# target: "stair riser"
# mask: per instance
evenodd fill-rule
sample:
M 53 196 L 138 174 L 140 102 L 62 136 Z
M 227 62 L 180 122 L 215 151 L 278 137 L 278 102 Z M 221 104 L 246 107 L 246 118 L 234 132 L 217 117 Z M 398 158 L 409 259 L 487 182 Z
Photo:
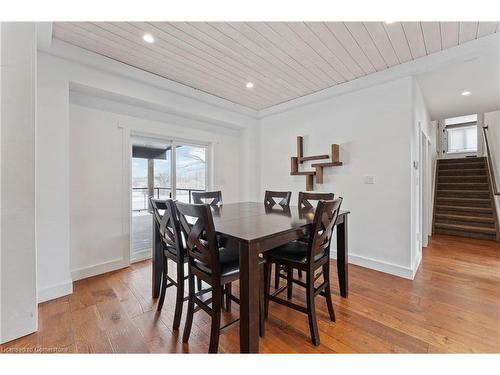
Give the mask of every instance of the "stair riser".
M 491 208 L 491 202 L 490 200 L 484 201 L 477 201 L 469 199 L 457 200 L 453 198 L 448 198 L 437 197 L 437 204 L 442 205 L 454 206 L 459 207 L 478 207 Z
M 444 214 L 457 215 L 470 216 L 474 216 L 488 218 L 493 218 L 493 214 L 491 210 L 487 212 L 476 211 L 472 210 L 462 209 L 459 207 L 458 207 L 451 209 L 447 209 L 437 208 L 436 210 L 436 214 Z
M 471 183 L 467 182 L 467 183 L 462 182 L 458 183 L 459 182 L 445 183 L 439 182 L 438 185 L 438 190 L 468 190 L 483 191 L 487 191 L 489 188 L 487 183 Z
M 459 236 L 464 237 L 481 239 L 490 240 L 494 240 L 496 239 L 495 235 L 491 235 L 479 233 L 469 232 L 460 231 L 444 229 L 440 229 L 436 228 L 434 231 L 434 234 L 441 234 Z
M 486 175 L 480 176 L 467 176 L 462 175 L 458 176 L 441 176 L 437 179 L 439 184 L 444 183 L 475 183 L 488 184 L 487 176 Z
M 461 164 L 441 164 L 439 165 L 439 169 L 440 171 L 445 170 L 450 170 L 475 169 L 483 169 L 486 167 L 484 163 L 463 163 Z
M 445 159 L 440 159 L 439 162 L 440 165 L 445 164 L 450 164 L 471 163 L 475 163 L 484 162 L 486 158 L 482 157 L 478 157 L 480 158 L 474 157 L 476 158 L 465 158 Z
M 467 175 L 482 176 L 486 176 L 486 169 L 449 169 L 447 170 L 442 170 L 438 171 L 438 175 L 441 177 L 442 176 L 462 176 Z
M 459 191 L 449 190 L 445 191 L 441 190 L 438 190 L 437 195 L 438 193 L 438 197 L 448 197 L 469 198 L 474 198 L 489 199 L 490 195 L 488 191 L 481 192 L 475 191 Z

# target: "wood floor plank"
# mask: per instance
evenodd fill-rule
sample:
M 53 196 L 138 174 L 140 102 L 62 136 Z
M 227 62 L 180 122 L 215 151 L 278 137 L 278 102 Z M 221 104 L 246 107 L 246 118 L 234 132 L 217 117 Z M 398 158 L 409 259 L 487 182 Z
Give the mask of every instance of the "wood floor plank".
M 112 353 L 113 351 L 111 344 L 107 335 L 96 305 L 91 305 L 91 306 L 73 311 L 71 315 L 75 344 L 77 353 Z
M 260 352 L 266 353 L 500 353 L 500 244 L 495 242 L 439 235 L 432 238 L 428 247 L 424 249 L 422 263 L 413 281 L 353 265 L 349 265 L 350 289 L 348 299 L 340 298 L 335 264 L 333 260 L 331 278 L 333 301 L 337 319 L 335 323 L 330 321 L 324 299 L 316 298 L 321 345 L 315 348 L 311 343 L 306 315 L 271 302 L 269 318 L 266 322 L 266 336 L 260 340 Z M 151 297 L 151 261 L 143 261 L 121 270 L 75 282 L 73 294 L 39 305 L 39 331 L 0 346 L 0 352 L 161 353 L 207 353 L 210 331 L 210 317 L 202 311 L 196 312 L 189 343 L 182 343 L 187 303 L 184 307 L 179 331 L 173 331 L 173 313 L 175 305 L 175 288 L 168 288 L 162 312 L 156 312 L 157 300 Z M 239 353 L 239 325 L 235 324 L 220 336 L 220 353 Z M 223 325 L 239 316 L 238 306 L 234 303 L 232 314 L 222 313 Z M 306 303 L 303 288 L 295 287 L 292 299 L 298 303 Z M 239 295 L 238 281 L 232 285 L 234 294 Z M 170 275 L 175 276 L 175 269 L 171 266 Z

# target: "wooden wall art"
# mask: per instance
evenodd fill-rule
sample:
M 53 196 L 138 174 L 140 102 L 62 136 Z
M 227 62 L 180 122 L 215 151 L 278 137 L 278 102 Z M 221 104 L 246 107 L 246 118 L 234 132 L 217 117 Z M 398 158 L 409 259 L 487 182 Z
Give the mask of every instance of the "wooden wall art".
M 303 155 L 303 136 L 297 136 L 297 156 L 291 157 L 291 168 L 290 175 L 300 175 L 306 176 L 306 191 L 310 191 L 314 190 L 314 177 L 316 177 L 316 184 L 323 184 L 323 169 L 327 167 L 332 167 L 341 166 L 339 151 L 339 144 L 334 144 L 331 145 L 331 161 L 318 163 L 314 163 L 310 166 L 316 170 L 312 171 L 299 171 L 299 164 L 303 164 L 304 161 L 311 161 L 329 159 L 330 156 L 326 154 L 322 155 L 306 156 Z

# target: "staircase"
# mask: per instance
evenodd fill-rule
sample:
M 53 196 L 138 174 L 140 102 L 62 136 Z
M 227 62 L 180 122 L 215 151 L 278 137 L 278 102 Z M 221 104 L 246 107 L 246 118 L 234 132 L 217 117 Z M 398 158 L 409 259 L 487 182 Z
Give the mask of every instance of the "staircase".
M 438 160 L 437 171 L 437 179 L 434 210 L 433 232 L 437 234 L 446 234 L 492 240 L 496 240 L 495 208 L 490 188 L 489 176 L 485 157 L 471 157 L 471 158 L 449 159 Z

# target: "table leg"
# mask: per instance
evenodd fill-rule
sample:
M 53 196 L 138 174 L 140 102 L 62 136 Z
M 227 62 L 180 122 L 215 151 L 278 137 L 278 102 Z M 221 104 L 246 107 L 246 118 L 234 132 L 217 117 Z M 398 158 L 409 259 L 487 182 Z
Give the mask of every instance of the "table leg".
M 158 228 L 153 217 L 153 225 L 152 258 L 152 294 L 153 298 L 158 298 L 160 293 L 161 279 L 162 279 L 163 259 L 161 240 Z
M 240 269 L 240 353 L 259 353 L 259 280 L 260 276 L 259 271 L 259 259 L 258 250 L 254 244 L 239 243 Z
M 343 218 L 342 222 L 337 225 L 337 270 L 341 296 L 345 298 L 348 296 L 348 219 L 346 214 Z

